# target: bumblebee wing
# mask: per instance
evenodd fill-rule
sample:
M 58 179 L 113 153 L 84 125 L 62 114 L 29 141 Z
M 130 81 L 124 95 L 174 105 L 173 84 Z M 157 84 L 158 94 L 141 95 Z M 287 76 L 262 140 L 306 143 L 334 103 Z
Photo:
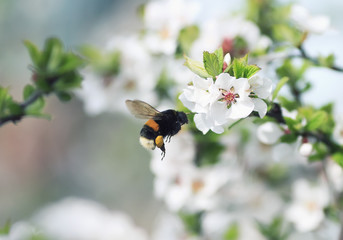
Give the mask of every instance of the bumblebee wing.
M 159 119 L 160 112 L 156 109 L 147 103 L 139 100 L 126 100 L 126 103 L 127 107 L 132 114 L 137 118 L 142 119 L 151 119 L 151 118 L 155 119 Z

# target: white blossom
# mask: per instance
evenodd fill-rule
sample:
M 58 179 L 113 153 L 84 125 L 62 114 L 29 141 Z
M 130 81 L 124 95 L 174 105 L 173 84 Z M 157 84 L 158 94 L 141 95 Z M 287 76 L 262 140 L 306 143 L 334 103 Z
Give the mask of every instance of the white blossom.
M 258 112 L 261 118 L 265 116 L 267 109 L 267 104 L 259 98 L 269 98 L 271 91 L 271 81 L 267 79 L 256 76 L 249 79 L 245 78 L 240 78 L 238 79 L 226 73 L 222 73 L 217 76 L 215 83 L 212 78 L 204 79 L 197 76 L 193 79 L 193 84 L 187 87 L 180 96 L 179 98 L 185 106 L 195 113 L 194 120 L 197 128 L 205 134 L 210 130 L 216 133 L 224 133 L 224 126 L 225 126 L 241 118 L 245 118 L 254 110 Z M 250 96 L 251 92 L 253 92 L 255 96 Z
M 329 161 L 328 162 L 326 168 L 327 174 L 330 181 L 335 189 L 335 190 L 340 192 L 343 191 L 343 171 L 342 167 L 338 165 L 335 161 L 331 160 Z
M 320 15 L 316 16 L 312 16 L 307 9 L 300 5 L 296 4 L 293 4 L 291 8 L 290 14 L 290 18 L 301 31 L 313 33 L 320 34 L 324 32 L 329 29 L 330 23 L 330 19 L 326 16 Z
M 257 26 L 252 22 L 248 21 L 241 17 L 233 17 L 229 19 L 222 19 L 218 18 L 205 21 L 200 25 L 200 36 L 193 44 L 190 52 L 190 56 L 195 59 L 201 60 L 203 51 L 214 52 L 217 48 L 222 47 L 225 54 L 229 52 L 232 53 L 237 50 L 238 50 L 240 56 L 255 50 L 266 49 L 271 43 L 270 39 L 266 37 L 261 35 L 259 30 Z M 241 49 L 235 49 L 238 47 L 234 45 L 234 40 L 240 38 L 245 42 L 246 46 L 241 47 L 240 45 Z M 240 57 L 235 55 L 234 57 Z
M 41 235 L 37 229 L 31 224 L 27 222 L 21 221 L 19 222 L 17 222 L 10 226 L 10 231 L 8 235 L 0 235 L 0 240 L 19 240 L 34 239 L 34 237 L 36 237 L 41 236 Z
M 267 111 L 267 104 L 261 99 L 267 99 L 270 97 L 272 89 L 272 82 L 271 80 L 267 78 L 263 78 L 257 75 L 255 75 L 250 78 L 249 77 L 249 82 L 251 90 L 258 98 L 252 98 L 252 100 L 254 104 L 254 111 L 257 111 L 260 117 L 262 118 L 266 115 Z
M 293 188 L 293 202 L 288 208 L 285 213 L 285 217 L 291 222 L 293 222 L 296 228 L 300 232 L 306 232 L 311 231 L 317 228 L 324 219 L 325 215 L 323 210 L 329 203 L 329 193 L 327 188 L 323 185 L 311 186 L 310 183 L 303 179 L 299 179 L 294 183 Z
M 144 23 L 146 28 L 146 32 L 144 38 L 144 42 L 150 51 L 155 54 L 162 53 L 168 55 L 174 54 L 177 46 L 177 39 L 179 35 L 179 32 L 183 27 L 194 24 L 195 19 L 199 10 L 199 6 L 196 1 L 184 0 L 155 0 L 146 4 L 144 11 Z
M 257 136 L 260 141 L 265 144 L 273 144 L 277 142 L 282 135 L 284 135 L 284 131 L 282 129 L 279 125 L 279 124 L 272 122 L 267 122 L 258 127 L 257 132 Z
M 189 211 L 194 211 L 209 210 L 215 208 L 219 202 L 218 194 L 216 194 L 221 187 L 226 183 L 229 178 L 227 171 L 227 169 L 219 166 L 212 166 L 210 167 L 206 167 L 198 168 L 196 167 L 183 169 L 175 180 L 174 184 L 170 186 L 168 191 L 165 196 L 165 201 L 169 208 L 173 211 L 177 211 L 181 209 L 185 209 Z
M 202 220 L 202 227 L 205 236 L 209 239 L 216 240 L 220 240 L 224 239 L 224 234 L 229 228 L 233 226 L 237 226 L 238 234 L 237 239 L 240 240 L 252 239 L 257 240 L 261 240 L 265 239 L 259 231 L 256 226 L 255 220 L 251 218 L 244 216 L 230 213 L 226 211 L 222 210 L 217 210 L 215 211 L 210 211 L 205 213 Z
M 337 117 L 337 119 L 335 121 L 335 127 L 333 133 L 333 137 L 336 142 L 341 145 L 343 145 L 343 117 L 341 116 L 342 117 Z
M 49 239 L 63 239 L 68 240 L 77 239 L 88 240 L 86 239 L 120 240 L 124 239 L 131 240 L 144 240 L 148 239 L 144 230 L 135 226 L 132 220 L 126 214 L 119 212 L 110 210 L 95 202 L 88 200 L 73 198 L 67 198 L 46 207 L 39 211 L 34 218 L 34 221 Z
M 84 102 L 86 112 L 91 115 L 95 115 L 107 111 L 116 111 L 120 110 L 126 112 L 126 108 L 124 103 L 126 99 L 141 99 L 153 105 L 155 104 L 157 97 L 154 91 L 159 71 L 158 67 L 153 67 L 153 61 L 151 56 L 143 46 L 137 36 L 130 36 L 126 37 L 116 37 L 109 41 L 106 51 L 120 51 L 120 68 L 119 72 L 116 76 L 112 76 L 107 79 L 89 72 L 87 70 L 83 72 L 84 78 L 81 90 L 78 90 L 76 93 Z
M 154 240 L 181 240 L 179 239 L 186 240 L 195 240 L 199 239 L 194 236 L 193 237 L 191 233 L 188 233 L 180 217 L 176 214 L 165 212 L 161 212 L 157 217 L 155 221 L 154 228 L 153 230 L 151 239 Z
M 309 157 L 311 154 L 313 150 L 313 145 L 311 143 L 307 142 L 303 143 L 302 143 L 299 148 L 299 151 L 300 155 L 304 156 L 305 157 Z

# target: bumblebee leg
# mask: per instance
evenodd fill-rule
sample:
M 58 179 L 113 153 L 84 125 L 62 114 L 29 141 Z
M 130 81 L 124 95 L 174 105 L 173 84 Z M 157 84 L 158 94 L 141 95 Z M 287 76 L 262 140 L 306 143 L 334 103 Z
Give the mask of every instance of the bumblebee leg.
M 162 158 L 161 156 L 161 161 L 164 159 L 165 155 L 165 149 L 164 151 L 162 150 L 161 154 Z
M 161 149 L 162 153 L 161 151 L 162 158 L 161 159 L 162 161 L 165 155 L 165 148 L 164 144 L 163 137 L 164 136 L 160 135 L 155 138 L 155 143 L 157 147 Z
M 161 150 L 162 152 L 161 153 L 162 158 L 161 156 L 161 162 L 164 158 L 166 153 L 164 145 L 160 148 Z

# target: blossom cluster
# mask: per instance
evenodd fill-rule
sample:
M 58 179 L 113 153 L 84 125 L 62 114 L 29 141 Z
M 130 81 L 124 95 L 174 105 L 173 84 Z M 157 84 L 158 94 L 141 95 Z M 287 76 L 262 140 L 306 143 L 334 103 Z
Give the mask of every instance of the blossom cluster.
M 87 239 L 87 237 L 103 239 L 189 239 L 313 239 L 312 234 L 327 239 L 336 239 L 343 220 L 338 213 L 341 209 L 337 202 L 342 201 L 343 183 L 343 121 L 336 114 L 332 103 L 317 107 L 304 103 L 302 95 L 311 89 L 311 82 L 306 79 L 305 73 L 309 68 L 324 67 L 337 71 L 333 56 L 310 57 L 303 48 L 307 38 L 313 34 L 323 34 L 329 27 L 329 18 L 322 16 L 313 16 L 305 9 L 297 5 L 278 6 L 272 1 L 249 1 L 250 9 L 245 15 L 215 16 L 204 19 L 200 2 L 189 0 L 155 0 L 147 3 L 142 9 L 143 31 L 112 38 L 101 51 L 86 47 L 82 53 L 91 63 L 84 73 L 83 88 L 76 93 L 83 102 L 85 110 L 90 116 L 106 112 L 128 113 L 124 103 L 126 99 L 140 99 L 159 109 L 168 106 L 187 113 L 190 123 L 165 142 L 166 154 L 162 162 L 159 150 L 152 151 L 150 169 L 154 177 L 154 196 L 163 203 L 163 211 L 150 233 L 138 227 L 125 214 L 109 211 L 96 203 L 80 200 L 68 199 L 39 212 L 32 220 L 34 226 L 42 230 L 44 234 L 62 239 Z M 71 218 L 65 218 L 61 212 L 71 213 Z M 14 226 L 10 234 L 16 234 L 18 224 Z M 72 228 L 75 232 L 65 233 L 65 228 Z M 78 224 L 88 226 L 84 232 Z
M 181 110 L 189 113 L 190 124 L 184 128 L 166 144 L 166 155 L 162 162 L 158 150 L 153 152 L 150 167 L 154 177 L 154 195 L 164 203 L 168 213 L 162 215 L 156 231 L 151 234 L 154 239 L 285 239 L 289 236 L 301 239 L 312 239 L 306 233 L 311 232 L 321 236 L 338 236 L 339 224 L 327 215 L 333 200 L 326 181 L 333 184 L 337 193 L 343 191 L 342 155 L 338 153 L 342 148 L 342 121 L 334 118 L 333 108 L 330 104 L 317 108 L 303 104 L 301 96 L 312 87 L 310 82 L 306 82 L 304 74 L 309 67 L 324 66 L 335 69 L 333 56 L 313 58 L 308 56 L 303 47 L 310 34 L 323 34 L 330 28 L 330 20 L 324 16 L 313 16 L 304 8 L 296 4 L 276 7 L 272 0 L 268 3 L 249 1 L 251 9 L 246 15 L 240 15 L 203 17 L 200 2 L 188 0 L 160 0 L 147 3 L 142 10 L 143 29 L 142 33 L 113 38 L 104 50 L 103 59 L 110 58 L 111 68 L 96 72 L 97 61 L 90 65 L 96 68 L 86 70 L 83 88 L 78 94 L 84 102 L 86 111 L 92 115 L 107 111 L 123 111 L 124 99 L 140 99 L 156 107 L 181 105 L 174 100 L 182 102 Z M 307 178 L 308 172 L 314 180 L 310 182 Z M 269 9 L 268 15 L 261 9 Z M 288 227 L 293 223 L 294 229 Z
M 267 104 L 261 99 L 267 99 L 270 97 L 272 89 L 272 84 L 271 80 L 255 75 L 248 79 L 246 78 L 236 78 L 227 73 L 221 73 L 215 80 L 211 79 L 203 79 L 197 76 L 193 80 L 192 84 L 186 88 L 180 96 L 180 99 L 185 106 L 193 112 L 195 113 L 194 120 L 197 127 L 200 130 L 205 134 L 210 130 L 219 134 L 224 132 L 224 127 L 233 122 L 239 119 L 248 117 L 253 111 L 257 112 L 262 119 L 267 114 Z

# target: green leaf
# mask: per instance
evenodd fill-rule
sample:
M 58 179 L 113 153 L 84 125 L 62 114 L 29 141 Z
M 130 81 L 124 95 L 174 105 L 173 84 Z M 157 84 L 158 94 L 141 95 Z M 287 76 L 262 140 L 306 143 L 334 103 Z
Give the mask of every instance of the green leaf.
M 72 97 L 71 94 L 70 94 L 66 92 L 60 91 L 61 92 L 57 92 L 56 94 L 60 101 L 66 102 L 71 100 Z
M 270 222 L 272 223 L 267 224 L 257 221 L 259 231 L 267 238 L 265 239 L 274 240 L 286 240 L 288 237 L 292 232 L 289 226 L 284 226 L 284 221 L 282 217 L 281 216 L 277 216 Z
M 63 57 L 61 61 L 61 64 L 58 69 L 58 74 L 63 74 L 76 69 L 84 65 L 84 61 L 79 57 L 71 53 L 66 53 Z
M 184 56 L 185 60 L 186 60 L 184 64 L 187 67 L 193 72 L 199 76 L 203 78 L 212 78 L 212 76 L 208 74 L 203 64 L 199 61 L 193 60 L 186 56 Z
M 91 66 L 97 74 L 107 77 L 116 75 L 118 74 L 120 70 L 121 56 L 121 52 L 118 50 L 116 50 L 102 54 L 100 50 L 92 46 L 82 46 L 81 51 L 84 56 L 89 62 Z
M 2 116 L 6 115 L 6 111 L 9 103 L 12 102 L 12 97 L 9 95 L 8 90 L 7 88 L 4 88 L 0 86 L 0 116 Z
M 185 28 L 181 29 L 178 37 L 178 45 L 176 54 L 178 57 L 182 57 L 184 54 L 188 54 L 188 53 L 190 50 L 194 41 L 199 37 L 199 30 L 198 26 L 194 25 L 190 25 L 192 26 L 183 27 Z
M 288 111 L 292 111 L 296 109 L 297 109 L 298 105 L 299 104 L 295 101 L 290 100 L 287 98 L 282 96 L 278 96 L 278 101 L 281 103 L 279 104 L 288 110 Z
M 41 114 L 41 112 L 43 109 L 45 105 L 45 101 L 43 97 L 38 98 L 35 102 L 34 102 L 27 107 L 26 106 L 25 113 L 32 115 L 33 114 Z
M 293 119 L 289 117 L 283 117 L 288 127 L 291 131 L 294 131 L 299 130 L 297 126 L 300 123 L 294 119 Z
M 42 61 L 40 66 L 43 68 L 45 65 L 45 69 L 49 72 L 55 72 L 62 60 L 63 52 L 63 46 L 61 41 L 57 38 L 50 38 L 46 40 L 43 52 L 43 56 Z
M 26 47 L 29 53 L 31 59 L 35 66 L 38 66 L 40 63 L 41 53 L 37 47 L 31 42 L 27 40 L 26 41 L 25 39 L 24 44 Z
M 334 105 L 333 103 L 329 103 L 325 105 L 319 108 L 321 109 L 318 110 L 322 110 L 329 114 L 332 114 L 333 113 Z
M 248 55 L 243 56 L 245 57 L 239 58 L 240 59 L 235 58 L 232 63 L 232 71 L 230 68 L 229 73 L 237 78 L 249 78 L 251 77 L 261 69 L 258 66 L 254 65 L 249 65 L 248 62 Z
M 339 165 L 343 168 L 343 153 L 341 152 L 337 152 L 332 155 L 332 159 Z
M 317 111 L 311 116 L 307 123 L 305 128 L 309 131 L 311 131 L 318 130 L 321 126 L 326 124 L 328 120 L 328 114 L 326 112 L 322 111 Z
M 284 77 L 282 78 L 281 78 L 276 87 L 273 93 L 272 97 L 272 101 L 274 101 L 274 100 L 277 96 L 282 87 L 289 81 L 289 78 L 288 77 Z
M 247 65 L 245 68 L 244 74 L 246 78 L 250 78 L 251 77 L 256 73 L 261 70 L 258 66 L 254 65 Z
M 34 93 L 35 89 L 35 87 L 29 84 L 25 86 L 23 92 L 23 99 L 26 100 Z
M 80 47 L 80 51 L 82 55 L 90 61 L 100 61 L 103 57 L 99 49 L 98 49 L 93 46 L 87 45 L 83 45 L 85 46 Z
M 23 110 L 19 103 L 13 102 L 13 101 L 8 104 L 9 114 L 10 115 L 18 116 L 23 114 Z
M 64 74 L 63 74 L 54 85 L 54 90 L 59 91 L 65 91 L 80 87 L 81 87 L 82 78 L 80 74 L 79 74 L 75 71 Z
M 318 57 L 319 66 L 328 67 L 329 67 L 329 68 L 333 66 L 335 61 L 335 56 L 332 54 L 329 55 L 325 57 L 321 56 Z
M 280 141 L 284 143 L 292 143 L 296 141 L 298 137 L 296 134 L 286 134 L 280 137 Z
M 206 51 L 204 51 L 203 54 L 203 60 L 204 66 L 208 74 L 214 77 L 218 76 L 222 71 L 222 66 L 220 66 L 220 63 L 216 54 L 214 53 L 210 53 Z
M 180 217 L 182 220 L 184 224 L 187 231 L 188 232 L 197 235 L 201 232 L 201 213 L 192 214 L 180 213 Z
M 299 46 L 301 43 L 303 37 L 303 33 L 287 24 L 275 24 L 273 27 L 273 35 L 276 40 L 283 42 L 288 42 L 292 43 L 295 46 Z
M 224 234 L 223 239 L 226 240 L 236 240 L 238 239 L 240 235 L 239 226 L 237 222 L 234 223 L 230 225 L 230 226 Z
M 33 115 L 40 114 L 45 105 L 45 101 L 43 97 L 41 97 L 26 107 L 25 112 L 25 113 L 29 115 Z M 35 94 L 36 89 L 31 85 L 27 84 L 29 85 L 26 85 L 23 91 L 23 96 L 24 100 L 26 100 L 30 98 L 33 94 Z
M 173 90 L 176 85 L 175 80 L 174 82 L 170 75 L 169 77 L 167 70 L 165 69 L 163 69 L 160 75 L 156 85 L 155 88 L 155 90 L 160 100 L 168 99 L 172 100 L 173 98 L 171 95 L 171 91 Z
M 218 61 L 219 61 L 219 65 L 221 69 L 221 73 L 223 69 L 224 56 L 223 49 L 221 48 L 218 49 L 216 49 L 215 52 L 214 52 L 217 57 Z
M 247 63 L 245 63 L 244 59 L 239 59 L 235 58 L 232 63 L 232 67 L 233 75 L 237 78 L 244 78 L 245 67 Z
M 11 225 L 11 221 L 9 220 L 7 220 L 4 226 L 0 228 L 0 236 L 3 235 L 8 235 L 10 233 Z

